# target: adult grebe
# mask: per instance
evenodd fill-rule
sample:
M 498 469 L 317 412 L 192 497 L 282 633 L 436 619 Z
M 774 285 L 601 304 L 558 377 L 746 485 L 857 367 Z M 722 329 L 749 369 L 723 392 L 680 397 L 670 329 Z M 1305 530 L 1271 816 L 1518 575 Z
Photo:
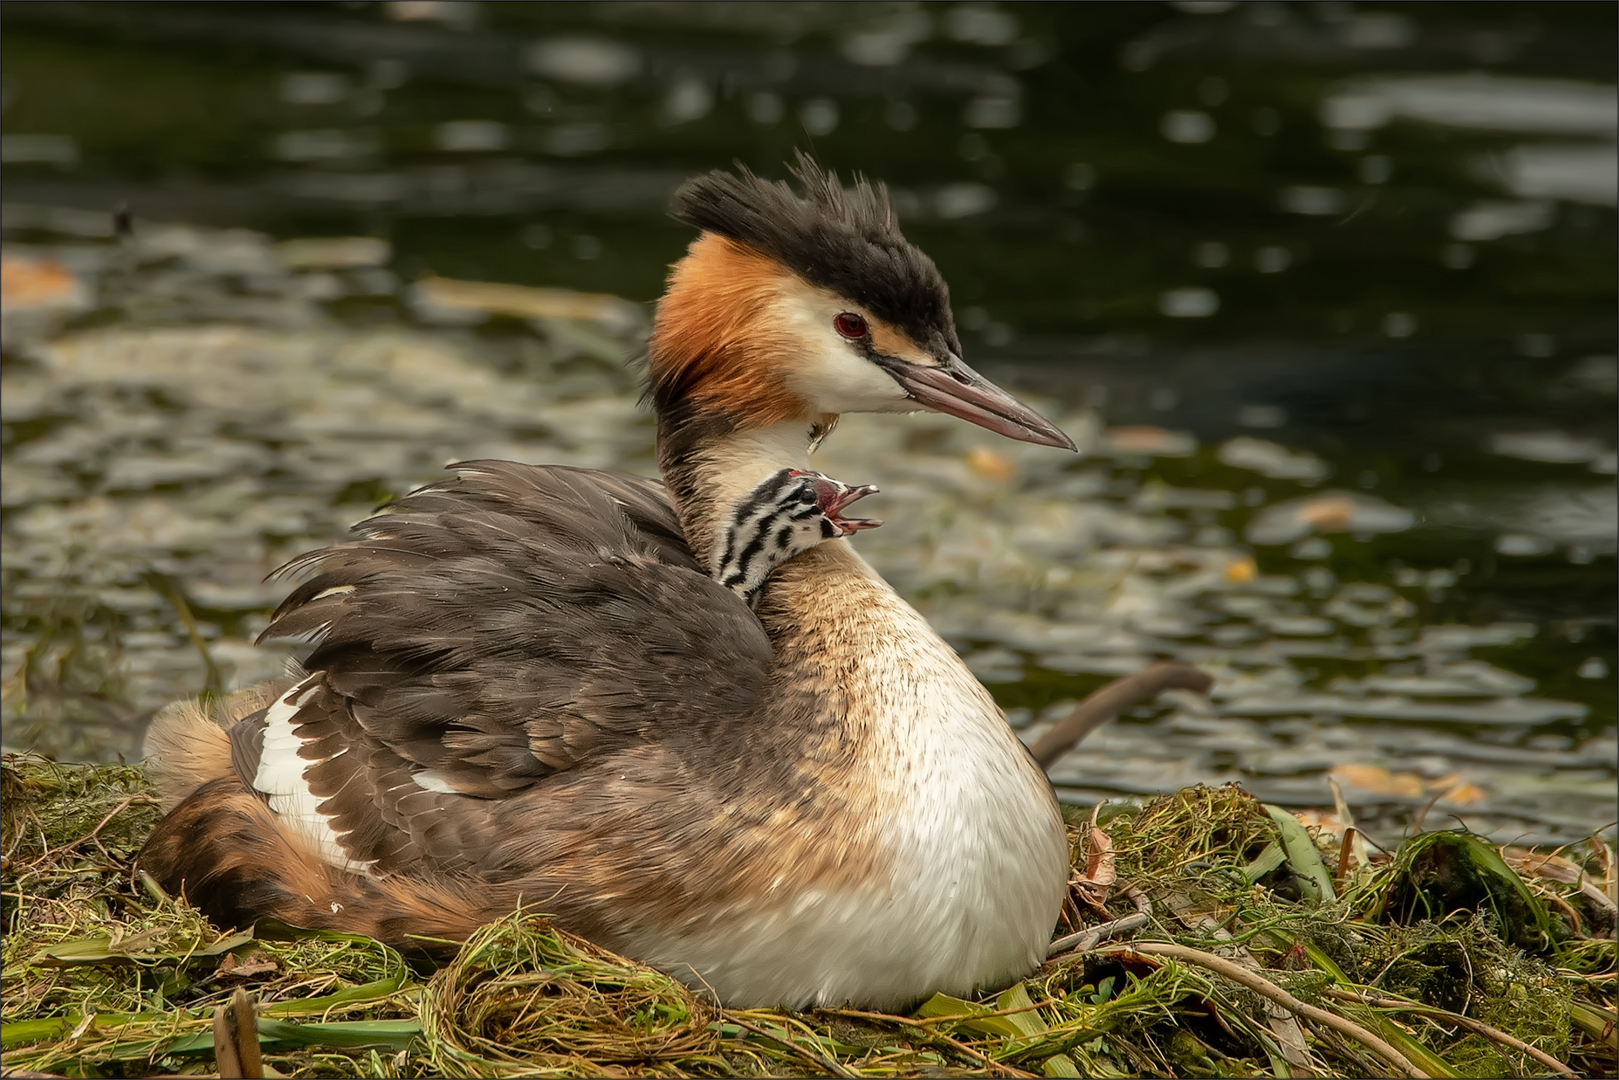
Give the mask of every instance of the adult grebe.
M 211 720 L 195 707 L 172 709 L 153 726 L 154 774 L 170 807 L 140 858 L 144 867 L 222 924 L 244 924 L 267 914 L 298 925 L 356 930 L 409 949 L 422 937 L 457 940 L 522 904 L 595 941 L 712 989 L 729 1004 L 898 1006 L 936 991 L 959 993 L 1010 982 L 1040 964 L 1068 879 L 1065 830 L 1049 783 L 953 650 L 840 538 L 829 539 L 778 567 L 749 606 L 705 573 L 746 498 L 784 468 L 805 470 L 807 450 L 846 412 L 944 411 L 1022 441 L 1073 448 L 1060 430 L 963 365 L 942 276 L 898 231 L 884 191 L 860 181 L 851 190 L 801 156 L 802 195 L 744 172 L 698 177 L 676 194 L 674 216 L 704 230 L 674 269 L 654 322 L 648 361 L 664 486 L 624 475 L 477 461 L 356 527 L 360 536 L 292 563 L 314 573 L 280 607 L 265 635 L 316 638 L 299 681 L 249 692 Z

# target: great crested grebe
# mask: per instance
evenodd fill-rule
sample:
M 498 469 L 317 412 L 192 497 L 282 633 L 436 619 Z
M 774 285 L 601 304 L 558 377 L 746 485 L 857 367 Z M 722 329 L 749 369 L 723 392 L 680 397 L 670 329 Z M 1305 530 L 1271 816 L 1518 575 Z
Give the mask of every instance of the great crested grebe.
M 845 412 L 943 411 L 1019 440 L 1073 449 L 1059 429 L 964 365 L 942 276 L 898 231 L 884 191 L 859 180 L 851 190 L 801 156 L 801 195 L 744 171 L 700 176 L 676 193 L 673 216 L 703 231 L 673 269 L 650 336 L 649 379 L 664 483 L 571 468 L 477 461 L 357 527 L 359 537 L 294 561 L 313 575 L 278 608 L 266 637 L 315 637 L 301 680 L 247 691 L 211 719 L 196 706 L 172 708 L 153 726 L 154 774 L 170 808 L 140 857 L 145 869 L 224 925 L 272 916 L 297 925 L 358 931 L 419 952 L 422 938 L 458 940 L 519 906 L 552 914 L 558 924 L 742 1005 L 898 1007 L 935 991 L 962 993 L 1012 982 L 1042 962 L 1067 882 L 1066 834 L 1051 786 L 957 654 L 839 537 L 779 565 L 749 606 L 705 573 L 727 563 L 721 545 L 748 496 L 785 468 L 805 470 L 807 452 Z

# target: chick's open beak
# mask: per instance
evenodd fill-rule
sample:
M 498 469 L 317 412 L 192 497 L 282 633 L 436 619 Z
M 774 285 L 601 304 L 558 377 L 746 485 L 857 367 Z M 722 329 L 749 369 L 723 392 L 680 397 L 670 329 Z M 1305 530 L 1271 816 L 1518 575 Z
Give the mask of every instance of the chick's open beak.
M 910 363 L 896 358 L 882 357 L 877 360 L 919 406 L 952 415 L 1015 440 L 1078 451 L 1074 442 L 1052 423 L 973 370 L 957 357 L 949 355 L 938 367 Z
M 857 501 L 880 490 L 873 485 L 848 486 L 819 480 L 816 485 L 819 506 L 829 521 L 845 536 L 863 529 L 876 528 L 884 523 L 879 519 L 844 518 L 841 512 Z

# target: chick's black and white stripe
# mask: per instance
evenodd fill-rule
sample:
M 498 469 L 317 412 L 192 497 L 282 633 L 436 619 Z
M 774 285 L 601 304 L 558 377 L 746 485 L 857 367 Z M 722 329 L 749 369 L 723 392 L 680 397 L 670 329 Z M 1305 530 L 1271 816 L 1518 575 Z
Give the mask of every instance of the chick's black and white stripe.
M 842 535 L 842 531 L 827 515 L 819 503 L 816 482 L 837 483 L 817 473 L 787 469 L 771 475 L 737 504 L 728 516 L 720 540 L 714 547 L 714 578 L 749 602 L 778 565 L 826 540 Z

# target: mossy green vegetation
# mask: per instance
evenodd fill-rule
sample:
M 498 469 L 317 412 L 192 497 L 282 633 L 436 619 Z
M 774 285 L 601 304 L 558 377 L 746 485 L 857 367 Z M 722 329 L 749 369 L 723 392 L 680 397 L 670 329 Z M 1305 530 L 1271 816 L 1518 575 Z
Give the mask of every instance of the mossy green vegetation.
M 443 969 L 420 971 L 374 940 L 263 923 L 245 931 L 223 931 L 140 875 L 132 860 L 158 813 L 138 767 L 67 765 L 14 756 L 3 763 L 4 1070 L 84 1077 L 204 1074 L 214 1069 L 213 1014 L 240 987 L 253 998 L 267 1076 L 845 1075 L 1120 1076 L 1610 1076 L 1615 1068 L 1615 874 L 1611 847 L 1600 839 L 1555 854 L 1496 848 L 1462 832 L 1422 832 L 1391 853 L 1354 859 L 1355 844 L 1312 834 L 1309 848 L 1241 788 L 1195 788 L 1073 822 L 1075 881 L 1058 936 L 1145 913 L 1117 939 L 1083 940 L 1018 985 L 968 1001 L 938 995 L 904 1016 L 835 1008 L 803 1012 L 722 1009 L 678 981 L 551 927 L 541 913 L 519 912 L 481 932 Z

